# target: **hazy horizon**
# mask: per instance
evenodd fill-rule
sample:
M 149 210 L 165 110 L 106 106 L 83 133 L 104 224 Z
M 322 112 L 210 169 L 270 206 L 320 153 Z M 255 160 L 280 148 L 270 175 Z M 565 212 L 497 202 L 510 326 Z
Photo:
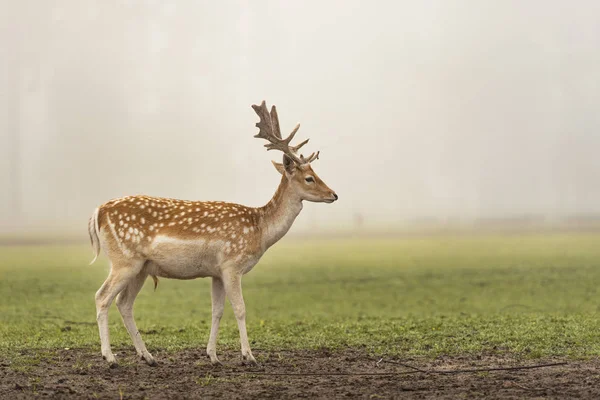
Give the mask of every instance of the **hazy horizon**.
M 520 1 L 489 2 L 440 0 L 416 2 L 306 1 L 145 2 L 127 1 L 120 4 L 96 1 L 18 2 L 0 1 L 2 14 L 0 103 L 4 110 L 0 123 L 0 231 L 85 229 L 93 209 L 111 198 L 140 193 L 157 196 L 204 200 L 222 200 L 256 206 L 267 203 L 281 179 L 269 160 L 280 160 L 281 154 L 264 150 L 261 140 L 253 138 L 257 118 L 250 106 L 263 100 L 277 105 L 283 132 L 288 132 L 300 121 L 299 141 L 310 137 L 306 152 L 321 150 L 321 158 L 312 165 L 316 172 L 341 198 L 334 205 L 306 204 L 296 228 L 351 226 L 358 215 L 372 225 L 427 218 L 474 219 L 534 215 L 553 217 L 600 214 L 600 112 L 600 2 Z

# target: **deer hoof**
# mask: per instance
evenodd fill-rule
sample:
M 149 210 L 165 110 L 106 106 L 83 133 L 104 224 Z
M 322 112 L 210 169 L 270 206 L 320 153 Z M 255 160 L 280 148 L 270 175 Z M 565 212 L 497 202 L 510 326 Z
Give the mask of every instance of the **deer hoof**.
M 246 364 L 254 366 L 257 366 L 258 364 L 256 360 L 252 354 L 250 353 L 246 355 L 242 355 L 242 364 Z
M 157 363 L 151 354 L 147 352 L 146 352 L 142 354 L 141 357 L 149 366 L 157 366 Z
M 103 359 L 107 361 L 111 369 L 118 367 L 118 365 L 117 361 L 115 357 L 112 353 L 107 354 L 109 355 L 103 355 Z
M 219 366 L 223 365 L 221 361 L 218 359 L 216 355 L 209 355 L 210 361 L 213 366 Z

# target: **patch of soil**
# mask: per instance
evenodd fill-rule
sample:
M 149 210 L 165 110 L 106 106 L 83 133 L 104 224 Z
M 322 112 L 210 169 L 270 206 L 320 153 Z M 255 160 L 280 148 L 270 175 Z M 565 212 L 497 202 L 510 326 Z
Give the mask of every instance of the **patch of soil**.
M 39 357 L 33 350 L 21 357 L 39 360 L 25 365 L 6 359 L 0 359 L 0 398 L 29 398 L 35 396 L 53 398 L 112 398 L 134 399 L 213 398 L 220 397 L 237 399 L 258 398 L 341 398 L 345 397 L 380 398 L 396 397 L 426 399 L 482 398 L 511 399 L 534 398 L 600 398 L 600 360 L 569 361 L 564 365 L 530 369 L 442 374 L 423 371 L 458 370 L 561 362 L 555 359 L 519 361 L 507 356 L 444 357 L 433 360 L 384 358 L 382 362 L 360 350 L 331 351 L 254 351 L 260 366 L 243 366 L 238 352 L 228 351 L 219 353 L 223 366 L 212 366 L 202 350 L 190 350 L 174 353 L 154 351 L 159 366 L 151 367 L 137 359 L 133 350 L 128 348 L 116 351 L 120 366 L 111 370 L 98 353 L 85 349 L 59 350 L 51 356 Z M 422 370 L 417 370 L 386 361 L 403 363 Z

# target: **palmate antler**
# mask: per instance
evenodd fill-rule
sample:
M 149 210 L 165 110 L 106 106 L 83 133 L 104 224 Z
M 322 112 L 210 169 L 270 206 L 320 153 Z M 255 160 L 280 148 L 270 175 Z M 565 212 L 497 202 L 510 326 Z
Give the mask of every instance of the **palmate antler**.
M 269 114 L 265 101 L 263 101 L 260 106 L 256 105 L 251 105 L 261 120 L 256 125 L 259 129 L 259 133 L 253 137 L 258 138 L 267 139 L 270 143 L 264 145 L 269 150 L 279 150 L 291 158 L 298 165 L 306 164 L 318 159 L 319 152 L 312 153 L 308 158 L 297 154 L 298 150 L 310 140 L 307 139 L 295 146 L 291 146 L 290 143 L 300 127 L 300 123 L 296 125 L 288 137 L 284 139 L 282 138 L 279 123 L 276 107 L 273 105 Z

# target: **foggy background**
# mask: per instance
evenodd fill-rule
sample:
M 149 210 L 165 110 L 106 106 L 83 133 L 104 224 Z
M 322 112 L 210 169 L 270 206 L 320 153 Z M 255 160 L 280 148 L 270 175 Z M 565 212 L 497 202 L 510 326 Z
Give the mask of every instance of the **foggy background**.
M 321 158 L 312 165 L 317 173 L 341 198 L 334 205 L 306 204 L 292 231 L 389 227 L 419 221 L 474 221 L 533 217 L 551 221 L 566 218 L 592 218 L 600 213 L 600 15 L 600 1 L 296 1 L 0 1 L 1 28 L 0 65 L 0 232 L 70 231 L 87 233 L 87 220 L 96 206 L 114 197 L 139 194 L 199 200 L 222 200 L 257 206 L 267 203 L 281 179 L 269 160 L 281 161 L 280 153 L 264 151 L 262 140 L 253 138 L 257 118 L 250 106 L 264 100 L 277 105 L 284 135 L 298 122 L 302 124 L 297 139 L 312 138 L 305 151 L 321 150 Z

